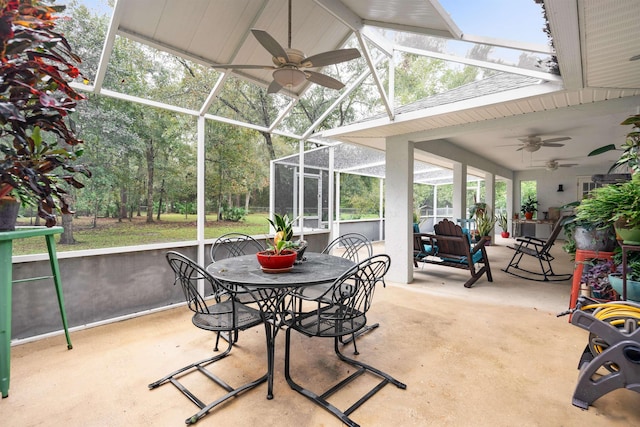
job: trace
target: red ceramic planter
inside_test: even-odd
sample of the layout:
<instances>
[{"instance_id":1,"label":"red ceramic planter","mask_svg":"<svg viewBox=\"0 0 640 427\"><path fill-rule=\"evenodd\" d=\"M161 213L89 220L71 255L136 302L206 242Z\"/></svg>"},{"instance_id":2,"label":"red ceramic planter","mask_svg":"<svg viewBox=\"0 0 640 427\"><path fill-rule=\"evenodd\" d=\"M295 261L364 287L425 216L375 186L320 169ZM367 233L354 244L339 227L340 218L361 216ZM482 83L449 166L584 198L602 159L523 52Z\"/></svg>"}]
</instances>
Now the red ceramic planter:
<instances>
[{"instance_id":1,"label":"red ceramic planter","mask_svg":"<svg viewBox=\"0 0 640 427\"><path fill-rule=\"evenodd\" d=\"M263 270L269 272L282 272L290 270L296 261L297 256L297 252L289 250L284 250L278 255L271 251L264 251L256 253L257 259Z\"/></svg>"},{"instance_id":2,"label":"red ceramic planter","mask_svg":"<svg viewBox=\"0 0 640 427\"><path fill-rule=\"evenodd\" d=\"M510 234L509 232L503 232L505 231L501 232L501 237L504 238L509 238Z\"/></svg>"}]
</instances>

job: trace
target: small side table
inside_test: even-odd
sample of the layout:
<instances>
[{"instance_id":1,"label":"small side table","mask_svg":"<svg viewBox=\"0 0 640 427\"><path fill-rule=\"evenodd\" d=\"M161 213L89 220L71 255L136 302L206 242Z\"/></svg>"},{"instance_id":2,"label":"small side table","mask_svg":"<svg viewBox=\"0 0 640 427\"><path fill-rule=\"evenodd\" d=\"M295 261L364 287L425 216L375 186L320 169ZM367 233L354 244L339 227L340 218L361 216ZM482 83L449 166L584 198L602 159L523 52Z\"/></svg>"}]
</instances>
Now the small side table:
<instances>
[{"instance_id":1,"label":"small side table","mask_svg":"<svg viewBox=\"0 0 640 427\"><path fill-rule=\"evenodd\" d=\"M584 267L584 261L596 259L607 260L611 259L615 252L582 250L576 250L573 278L570 298L569 309L574 309L580 292L580 284ZM569 322L571 322L571 315L569 318Z\"/></svg>"},{"instance_id":2,"label":"small side table","mask_svg":"<svg viewBox=\"0 0 640 427\"><path fill-rule=\"evenodd\" d=\"M11 325L12 317L12 283L53 278L56 290L61 317L65 333L68 349L73 349L69 335L56 250L55 239L55 234L60 234L65 230L61 227L16 227L16 231L6 231L0 232L0 390L3 398L8 396L10 377ZM37 236L44 236L46 240L52 276L36 277L12 281L12 247L13 240Z\"/></svg>"}]
</instances>

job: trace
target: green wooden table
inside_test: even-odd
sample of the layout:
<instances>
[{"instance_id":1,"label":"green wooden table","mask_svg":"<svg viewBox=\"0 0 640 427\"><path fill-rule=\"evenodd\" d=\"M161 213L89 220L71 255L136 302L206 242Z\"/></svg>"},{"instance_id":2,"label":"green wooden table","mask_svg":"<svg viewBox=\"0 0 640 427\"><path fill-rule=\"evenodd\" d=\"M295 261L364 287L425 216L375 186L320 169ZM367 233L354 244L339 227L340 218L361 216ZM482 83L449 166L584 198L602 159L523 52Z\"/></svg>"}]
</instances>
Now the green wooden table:
<instances>
[{"instance_id":1,"label":"green wooden table","mask_svg":"<svg viewBox=\"0 0 640 427\"><path fill-rule=\"evenodd\" d=\"M63 232L63 227L16 227L16 231L0 231L0 390L4 399L8 395L10 380L11 323L12 319L12 283L53 278L56 290L60 312L67 342L68 349L72 349L68 328L56 251L55 240L55 235ZM36 277L12 281L12 252L13 240L38 236L44 236L46 240L52 276Z\"/></svg>"}]
</instances>

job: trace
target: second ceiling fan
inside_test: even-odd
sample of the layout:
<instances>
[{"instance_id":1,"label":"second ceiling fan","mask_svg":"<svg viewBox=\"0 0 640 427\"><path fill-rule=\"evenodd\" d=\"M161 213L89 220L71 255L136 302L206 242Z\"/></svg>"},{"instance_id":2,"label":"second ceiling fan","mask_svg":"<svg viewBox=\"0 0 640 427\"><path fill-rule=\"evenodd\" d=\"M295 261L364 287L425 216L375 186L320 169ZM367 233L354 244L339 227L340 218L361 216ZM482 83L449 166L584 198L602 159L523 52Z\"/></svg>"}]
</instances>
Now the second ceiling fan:
<instances>
[{"instance_id":1,"label":"second ceiling fan","mask_svg":"<svg viewBox=\"0 0 640 427\"><path fill-rule=\"evenodd\" d=\"M252 33L257 40L272 56L273 65L251 65L219 64L211 66L215 68L238 69L272 69L273 82L267 88L267 93L277 93L284 87L291 89L298 86L307 80L318 85L338 90L344 87L343 83L325 74L323 74L309 69L337 64L361 57L360 52L354 48L334 50L306 57L302 51L291 48L291 14L292 0L288 0L288 48L284 48L270 35L265 30L251 29Z\"/></svg>"},{"instance_id":2,"label":"second ceiling fan","mask_svg":"<svg viewBox=\"0 0 640 427\"><path fill-rule=\"evenodd\" d=\"M554 138L542 139L542 137L535 135L530 135L522 138L518 138L522 143L520 148L515 151L523 150L529 152L533 152L537 151L542 147L561 147L565 144L558 144L558 142L563 141L570 140L572 137L558 137Z\"/></svg>"}]
</instances>

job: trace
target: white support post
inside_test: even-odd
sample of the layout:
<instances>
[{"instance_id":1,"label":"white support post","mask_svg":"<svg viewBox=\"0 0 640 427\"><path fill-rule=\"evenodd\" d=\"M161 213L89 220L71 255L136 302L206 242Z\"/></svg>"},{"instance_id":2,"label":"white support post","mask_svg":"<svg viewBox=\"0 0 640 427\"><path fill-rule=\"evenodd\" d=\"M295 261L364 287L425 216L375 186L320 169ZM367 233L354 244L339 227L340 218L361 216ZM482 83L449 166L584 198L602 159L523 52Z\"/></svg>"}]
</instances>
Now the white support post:
<instances>
[{"instance_id":1,"label":"white support post","mask_svg":"<svg viewBox=\"0 0 640 427\"><path fill-rule=\"evenodd\" d=\"M385 252L391 256L392 260L387 276L390 281L401 283L410 283L413 279L413 234L412 221L413 199L413 178L414 146L413 142L396 138L388 138L386 142L386 186L395 190L386 192L385 231ZM393 236L392 240L388 236Z\"/></svg>"},{"instance_id":2,"label":"white support post","mask_svg":"<svg viewBox=\"0 0 640 427\"><path fill-rule=\"evenodd\" d=\"M467 217L466 213L467 209L466 202L466 190L467 184L466 180L467 172L467 164L457 163L457 162L453 164L453 218L454 222L458 219L466 219Z\"/></svg>"},{"instance_id":3,"label":"white support post","mask_svg":"<svg viewBox=\"0 0 640 427\"><path fill-rule=\"evenodd\" d=\"M206 221L205 194L205 130L206 120L203 116L199 116L197 124L197 239L198 243L197 258L198 265L205 265L204 232ZM202 296L204 293L204 281L199 281L198 287L198 291Z\"/></svg>"}]
</instances>

